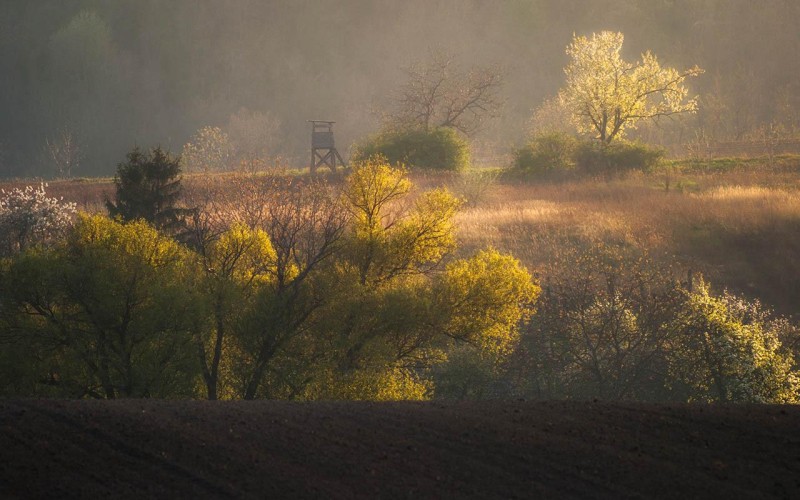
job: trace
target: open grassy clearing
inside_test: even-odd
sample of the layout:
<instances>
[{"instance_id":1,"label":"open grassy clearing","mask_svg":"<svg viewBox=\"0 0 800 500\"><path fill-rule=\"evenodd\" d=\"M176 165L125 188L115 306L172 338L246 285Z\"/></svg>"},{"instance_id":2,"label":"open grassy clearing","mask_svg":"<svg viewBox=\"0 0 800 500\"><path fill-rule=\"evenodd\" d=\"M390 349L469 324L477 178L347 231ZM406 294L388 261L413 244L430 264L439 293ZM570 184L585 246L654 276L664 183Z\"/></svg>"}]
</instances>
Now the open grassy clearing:
<instances>
[{"instance_id":1,"label":"open grassy clearing","mask_svg":"<svg viewBox=\"0 0 800 500\"><path fill-rule=\"evenodd\" d=\"M535 182L499 175L500 170L480 170L459 174L413 174L413 180L420 189L446 185L468 201L457 217L459 244L465 254L488 245L513 254L540 276L547 277L549 264L564 244L617 246L643 251L678 266L684 273L690 269L703 274L718 288L724 287L760 300L781 314L795 316L800 298L800 236L800 160L795 156L783 156L772 159L671 160L667 171L631 174L626 177L610 180L583 179L560 182ZM113 184L110 178L49 181L48 193L77 203L79 209L91 212L105 211L104 199L113 194ZM190 188L205 179L197 174L184 177L184 184ZM15 180L3 183L5 189L27 185L36 181ZM215 174L216 180L224 187L230 174Z\"/></svg>"},{"instance_id":2,"label":"open grassy clearing","mask_svg":"<svg viewBox=\"0 0 800 500\"><path fill-rule=\"evenodd\" d=\"M615 246L643 251L683 268L701 272L718 288L726 287L760 300L784 314L794 315L800 296L800 265L796 258L800 249L800 177L794 164L780 168L768 168L762 164L751 168L737 168L715 173L681 173L669 191L664 188L664 173L636 174L610 181L582 180L558 183L530 183L515 181L499 181L476 205L464 207L457 220L462 248L469 249L490 245L513 254L546 278L550 261L565 244Z\"/></svg>"}]
</instances>

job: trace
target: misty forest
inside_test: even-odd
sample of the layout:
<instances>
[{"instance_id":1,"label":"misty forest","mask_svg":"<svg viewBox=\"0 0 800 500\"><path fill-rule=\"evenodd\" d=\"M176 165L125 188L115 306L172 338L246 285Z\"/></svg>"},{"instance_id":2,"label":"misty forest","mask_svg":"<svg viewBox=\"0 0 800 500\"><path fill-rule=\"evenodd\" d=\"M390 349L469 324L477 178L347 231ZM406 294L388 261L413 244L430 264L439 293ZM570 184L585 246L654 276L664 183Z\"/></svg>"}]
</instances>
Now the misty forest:
<instances>
[{"instance_id":1,"label":"misty forest","mask_svg":"<svg viewBox=\"0 0 800 500\"><path fill-rule=\"evenodd\" d=\"M800 403L800 134L800 2L735 0L408 0L402 1L4 0L0 13L0 396L89 399L146 398L232 400L600 400L648 402Z\"/></svg>"}]
</instances>

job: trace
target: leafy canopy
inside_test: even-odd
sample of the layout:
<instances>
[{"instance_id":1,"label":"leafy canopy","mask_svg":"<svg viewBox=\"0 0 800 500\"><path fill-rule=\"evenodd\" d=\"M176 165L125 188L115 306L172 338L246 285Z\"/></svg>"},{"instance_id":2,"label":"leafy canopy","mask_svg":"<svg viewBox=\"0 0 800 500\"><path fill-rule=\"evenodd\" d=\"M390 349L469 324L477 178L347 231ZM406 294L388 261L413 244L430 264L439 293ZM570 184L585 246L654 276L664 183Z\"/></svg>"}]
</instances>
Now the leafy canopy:
<instances>
[{"instance_id":1,"label":"leafy canopy","mask_svg":"<svg viewBox=\"0 0 800 500\"><path fill-rule=\"evenodd\" d=\"M784 325L779 321L770 321L758 303L753 304L728 294L718 297L712 295L707 284L701 282L695 291L689 293L684 312L675 320L683 339L672 352L671 372L675 379L684 383L690 390L690 399L709 401L794 404L800 400L800 379L794 369L794 357L782 347L779 332Z\"/></svg>"},{"instance_id":2,"label":"leafy canopy","mask_svg":"<svg viewBox=\"0 0 800 500\"><path fill-rule=\"evenodd\" d=\"M514 348L518 340L518 325L529 318L541 289L521 263L512 256L502 254L491 248L479 252L472 258L455 261L448 266L437 289L437 302L439 314L449 319L442 330L447 335L453 338L472 342L485 351L497 355L508 355Z\"/></svg>"},{"instance_id":3,"label":"leafy canopy","mask_svg":"<svg viewBox=\"0 0 800 500\"><path fill-rule=\"evenodd\" d=\"M8 276L6 306L20 312L8 327L9 332L18 334L31 349L31 356L38 358L42 375L59 395L104 397L102 398L164 396L192 393L195 360L193 352L185 349L197 305L191 298L186 285L186 250L141 220L123 224L103 216L81 214L63 245L51 249L25 252L12 263Z\"/></svg>"},{"instance_id":4,"label":"leafy canopy","mask_svg":"<svg viewBox=\"0 0 800 500\"><path fill-rule=\"evenodd\" d=\"M374 157L356 165L354 171L347 180L343 195L344 204L351 216L353 238L350 244L353 260L357 266L361 284L376 284L390 280L396 276L422 273L438 264L441 259L455 248L455 230L453 220L461 202L446 190L434 190L421 194L411 205L405 200L413 187L404 169L390 167L382 157Z\"/></svg>"},{"instance_id":5,"label":"leafy canopy","mask_svg":"<svg viewBox=\"0 0 800 500\"><path fill-rule=\"evenodd\" d=\"M621 32L602 31L589 37L575 36L566 51L571 60L565 69L567 84L559 93L560 100L570 112L579 131L595 134L601 142L608 143L623 136L627 129L635 128L638 121L687 112L695 112L697 108L697 98L687 99L688 90L683 84L687 77L700 75L704 71L695 66L683 72L661 66L656 57L648 51L643 54L640 61L630 62L623 60L620 55L624 38Z\"/></svg>"}]
</instances>

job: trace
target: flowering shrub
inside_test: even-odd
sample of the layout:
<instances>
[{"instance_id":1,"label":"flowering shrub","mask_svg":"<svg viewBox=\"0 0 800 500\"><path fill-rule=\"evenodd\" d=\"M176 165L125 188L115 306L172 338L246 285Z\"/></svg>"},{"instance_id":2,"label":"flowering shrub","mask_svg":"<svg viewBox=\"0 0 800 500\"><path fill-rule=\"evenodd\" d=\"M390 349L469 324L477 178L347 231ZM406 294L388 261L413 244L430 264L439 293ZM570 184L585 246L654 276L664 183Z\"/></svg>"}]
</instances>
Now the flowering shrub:
<instances>
[{"instance_id":1,"label":"flowering shrub","mask_svg":"<svg viewBox=\"0 0 800 500\"><path fill-rule=\"evenodd\" d=\"M61 199L47 197L45 190L46 185L43 183L37 188L28 185L24 189L16 188L9 191L0 190L0 256L7 256L18 252L32 245L49 242L63 234L64 230L69 226L76 211L75 203L66 203Z\"/></svg>"}]
</instances>

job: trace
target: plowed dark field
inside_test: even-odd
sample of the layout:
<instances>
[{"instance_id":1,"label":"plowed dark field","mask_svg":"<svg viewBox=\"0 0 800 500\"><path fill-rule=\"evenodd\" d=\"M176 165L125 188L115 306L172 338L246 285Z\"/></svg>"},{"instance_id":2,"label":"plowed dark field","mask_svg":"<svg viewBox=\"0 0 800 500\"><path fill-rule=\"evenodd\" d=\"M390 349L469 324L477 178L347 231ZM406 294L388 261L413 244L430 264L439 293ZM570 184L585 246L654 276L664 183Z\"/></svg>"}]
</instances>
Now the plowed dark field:
<instances>
[{"instance_id":1,"label":"plowed dark field","mask_svg":"<svg viewBox=\"0 0 800 500\"><path fill-rule=\"evenodd\" d=\"M337 402L188 402L129 400L125 401L0 401L0 495L13 498L307 498L408 498L618 498L641 497L688 498L800 498L800 407L758 406L665 406L583 402L377 403Z\"/></svg>"}]
</instances>

